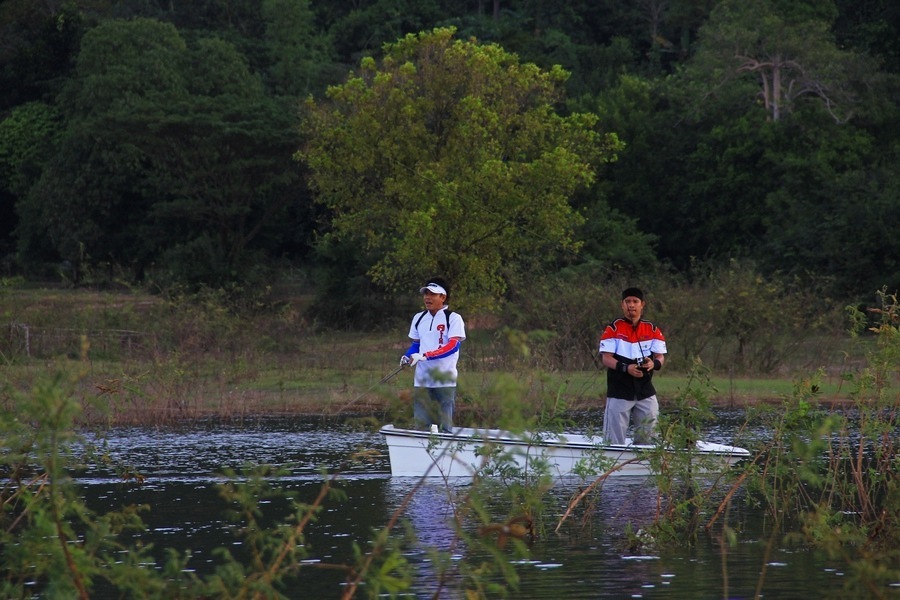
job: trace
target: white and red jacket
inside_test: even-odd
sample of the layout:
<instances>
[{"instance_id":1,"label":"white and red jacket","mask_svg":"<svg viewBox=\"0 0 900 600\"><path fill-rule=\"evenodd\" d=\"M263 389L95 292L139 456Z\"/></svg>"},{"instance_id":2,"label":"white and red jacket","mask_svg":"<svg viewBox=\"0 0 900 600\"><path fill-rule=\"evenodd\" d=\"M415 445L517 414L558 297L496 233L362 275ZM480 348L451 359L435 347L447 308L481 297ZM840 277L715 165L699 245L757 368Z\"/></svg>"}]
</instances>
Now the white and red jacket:
<instances>
[{"instance_id":1,"label":"white and red jacket","mask_svg":"<svg viewBox=\"0 0 900 600\"><path fill-rule=\"evenodd\" d=\"M619 318L605 327L600 338L599 351L612 353L618 361L631 364L648 357L652 358L654 354L667 354L666 340L661 330L651 322L641 319L636 325L624 318ZM653 370L649 371L640 379L614 369L607 369L607 397L629 400L640 400L656 394L652 381Z\"/></svg>"},{"instance_id":2,"label":"white and red jacket","mask_svg":"<svg viewBox=\"0 0 900 600\"><path fill-rule=\"evenodd\" d=\"M414 341L405 354L409 356L416 352L424 354L427 360L417 362L414 383L414 387L456 387L458 373L457 366L461 342L466 338L465 325L462 317L445 306L433 315L427 310L416 314L412 320L408 336Z\"/></svg>"}]
</instances>

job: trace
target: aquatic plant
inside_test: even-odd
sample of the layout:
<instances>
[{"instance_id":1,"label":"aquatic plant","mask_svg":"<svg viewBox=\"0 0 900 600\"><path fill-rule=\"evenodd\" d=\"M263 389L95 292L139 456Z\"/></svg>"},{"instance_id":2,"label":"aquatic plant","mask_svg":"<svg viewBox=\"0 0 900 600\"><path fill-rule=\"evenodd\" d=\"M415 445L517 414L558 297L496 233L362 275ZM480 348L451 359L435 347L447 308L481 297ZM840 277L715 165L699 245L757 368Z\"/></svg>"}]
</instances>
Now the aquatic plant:
<instances>
[{"instance_id":1,"label":"aquatic plant","mask_svg":"<svg viewBox=\"0 0 900 600\"><path fill-rule=\"evenodd\" d=\"M887 585L900 579L900 475L896 432L900 426L900 396L897 391L900 345L897 296L881 291L878 296L882 306L869 310L878 320L868 328L877 341L867 355L867 366L846 379L852 384L851 403L835 413L814 401L822 373L796 380L794 393L778 407L758 412L759 420L772 431L770 441L761 451L762 459L747 478L748 500L766 509L771 546L779 540L824 551L847 566L844 590L847 594L875 598L888 597ZM868 320L855 308L848 310L857 335ZM761 582L766 574L763 564Z\"/></svg>"},{"instance_id":2,"label":"aquatic plant","mask_svg":"<svg viewBox=\"0 0 900 600\"><path fill-rule=\"evenodd\" d=\"M76 393L77 376L53 375L30 392L16 397L15 411L0 411L0 446L7 450L0 461L4 478L0 494L0 598L77 598L84 600L98 596L157 599L236 598L282 598L302 580L305 569L343 569L350 579L365 580L367 593L391 595L408 588L409 577L403 557L379 534L371 544L380 551L355 564L306 563L311 551L304 534L327 503L340 501L342 492L335 486L336 475L324 473L319 494L310 502L300 502L276 482L287 473L286 467L250 466L240 472L225 471L219 488L232 533L240 542L236 551L223 547L212 550L217 562L211 572L200 574L192 567L190 550L183 553L168 548L156 549L139 541L145 527L140 515L152 508L146 505L129 505L100 515L88 508L73 474L83 459L75 449L87 447L75 426L83 407ZM127 469L123 485L140 485L140 474Z\"/></svg>"}]
</instances>

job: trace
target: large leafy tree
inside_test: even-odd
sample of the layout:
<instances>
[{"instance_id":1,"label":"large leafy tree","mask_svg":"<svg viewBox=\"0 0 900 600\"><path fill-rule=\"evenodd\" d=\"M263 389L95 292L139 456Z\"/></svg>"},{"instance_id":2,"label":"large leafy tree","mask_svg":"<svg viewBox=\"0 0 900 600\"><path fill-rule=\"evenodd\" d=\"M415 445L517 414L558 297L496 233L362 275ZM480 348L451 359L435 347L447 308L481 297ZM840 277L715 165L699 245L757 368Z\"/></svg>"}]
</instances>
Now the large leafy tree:
<instances>
[{"instance_id":1,"label":"large leafy tree","mask_svg":"<svg viewBox=\"0 0 900 600\"><path fill-rule=\"evenodd\" d=\"M619 159L608 167L605 178L598 185L611 208L618 214L619 224L631 218L638 224L635 228L645 235L630 233L623 239L635 266L646 272L648 265L655 264L654 256L648 258L644 253L651 248L662 263L679 262L685 252L688 257L697 251L688 238L696 234L696 216L686 205L684 190L690 179L686 162L701 133L694 127L678 127L679 107L673 105L668 82L622 74L615 85L590 100L583 99L623 141L626 147L619 153ZM601 242L607 247L611 246L607 235ZM615 259L621 264L629 265L627 260Z\"/></svg>"},{"instance_id":2,"label":"large leafy tree","mask_svg":"<svg viewBox=\"0 0 900 600\"><path fill-rule=\"evenodd\" d=\"M332 62L330 40L315 29L315 16L310 6L309 0L262 0L261 10L265 24L264 38L271 63L268 69L268 78L277 94L303 96L313 93L317 93L326 86L320 84L326 78Z\"/></svg>"},{"instance_id":3,"label":"large leafy tree","mask_svg":"<svg viewBox=\"0 0 900 600\"><path fill-rule=\"evenodd\" d=\"M894 232L900 230L900 187L892 174L898 161L898 143L888 148L874 146L875 137L862 129L825 124L804 136L794 135L784 142L778 157L780 186L772 188L765 198L764 218L767 234L760 249L760 263L771 270L777 269L787 273L807 272L830 276L834 293L847 298L866 298L883 286L895 291L900 285L900 239Z\"/></svg>"},{"instance_id":4,"label":"large leafy tree","mask_svg":"<svg viewBox=\"0 0 900 600\"><path fill-rule=\"evenodd\" d=\"M187 83L181 68L186 45L173 26L142 18L129 22L112 20L88 32L83 39L73 78L65 88L59 102L65 121L55 152L45 165L40 178L16 206L21 219L17 232L21 261L27 265L38 265L46 261L67 261L72 267L72 277L77 281L94 260L127 265L149 262L148 241L136 232L145 219L152 195L146 187L148 165L141 155L139 139L120 126L135 110L150 103L165 105L185 92Z\"/></svg>"},{"instance_id":5,"label":"large leafy tree","mask_svg":"<svg viewBox=\"0 0 900 600\"><path fill-rule=\"evenodd\" d=\"M11 263L15 248L13 233L18 225L17 205L19 199L26 196L31 188L40 177L44 166L52 155L60 132L60 120L58 112L53 106L40 102L30 102L17 106L0 124L0 259ZM44 251L49 249L45 239L39 237L34 241L43 243Z\"/></svg>"},{"instance_id":6,"label":"large leafy tree","mask_svg":"<svg viewBox=\"0 0 900 600\"><path fill-rule=\"evenodd\" d=\"M331 226L322 243L337 240L352 244L373 283L394 291L431 274L442 273L455 282L456 296L470 305L490 306L507 291L508 282L525 272L536 273L559 258L570 259L579 248L573 232L583 219L569 204L572 194L594 182L596 165L612 158L619 145L616 136L599 132L596 116L588 113L560 116L556 111L567 74L559 67L544 71L531 64L525 64L496 45L454 39L454 29L438 29L410 36L386 47L382 62L364 58L358 71L342 85L329 89L327 101L307 103L306 144L299 155L311 169L310 181L317 196L332 212Z\"/></svg>"},{"instance_id":7,"label":"large leafy tree","mask_svg":"<svg viewBox=\"0 0 900 600\"><path fill-rule=\"evenodd\" d=\"M97 263L120 267L139 280L152 268L159 281L220 286L245 280L259 271L259 253L277 243L266 239L266 232L282 226L300 174L290 157L298 142L295 112L266 96L263 86L231 44L215 38L200 39L189 46L172 25L149 19L105 22L85 35L75 77L63 97L68 119L56 152L20 207L20 247L25 258L46 259L41 240L49 240L53 249L73 266L75 279Z\"/></svg>"},{"instance_id":8,"label":"large leafy tree","mask_svg":"<svg viewBox=\"0 0 900 600\"><path fill-rule=\"evenodd\" d=\"M752 84L746 88L753 91L770 120L778 121L795 111L800 100L813 99L837 122L844 123L853 116L866 82L873 72L872 64L861 55L842 50L835 43L829 28L837 12L832 2L801 2L782 0L725 0L716 6L700 33L701 43L690 70L706 83L710 93L730 80L741 79Z\"/></svg>"},{"instance_id":9,"label":"large leafy tree","mask_svg":"<svg viewBox=\"0 0 900 600\"><path fill-rule=\"evenodd\" d=\"M45 2L33 2L29 0L6 0L0 3L0 96L0 111L25 102L47 99L56 93L70 72L80 39L87 25L78 7L79 0L63 2L52 0ZM94 9L101 12L104 7L104 2L94 2Z\"/></svg>"},{"instance_id":10,"label":"large leafy tree","mask_svg":"<svg viewBox=\"0 0 900 600\"><path fill-rule=\"evenodd\" d=\"M835 7L830 3L754 0L744 3L721 1L701 33L698 53L682 72L664 81L620 77L619 84L600 96L597 112L628 144L605 182L611 204L624 212L632 204L642 230L658 235L659 258L685 269L694 257L718 258L751 257L764 271L830 277L836 294L861 295L897 278L892 239L882 233L894 224L892 184L883 175L896 156L882 142L893 137L896 110L872 99L878 92L887 97L867 61L837 46L827 32ZM866 255L846 251L853 237Z\"/></svg>"}]
</instances>

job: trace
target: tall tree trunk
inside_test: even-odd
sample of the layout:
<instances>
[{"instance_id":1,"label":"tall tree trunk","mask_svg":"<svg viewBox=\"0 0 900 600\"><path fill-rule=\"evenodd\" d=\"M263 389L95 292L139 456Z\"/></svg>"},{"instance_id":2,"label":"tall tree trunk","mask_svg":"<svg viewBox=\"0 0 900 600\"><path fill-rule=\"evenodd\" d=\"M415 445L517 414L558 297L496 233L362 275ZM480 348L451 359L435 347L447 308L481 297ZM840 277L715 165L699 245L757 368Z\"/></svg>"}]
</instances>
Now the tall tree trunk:
<instances>
[{"instance_id":1,"label":"tall tree trunk","mask_svg":"<svg viewBox=\"0 0 900 600\"><path fill-rule=\"evenodd\" d=\"M780 62L781 58L777 57L773 62L772 71L772 88L771 92L772 98L772 120L776 122L780 121L780 104L782 92Z\"/></svg>"}]
</instances>

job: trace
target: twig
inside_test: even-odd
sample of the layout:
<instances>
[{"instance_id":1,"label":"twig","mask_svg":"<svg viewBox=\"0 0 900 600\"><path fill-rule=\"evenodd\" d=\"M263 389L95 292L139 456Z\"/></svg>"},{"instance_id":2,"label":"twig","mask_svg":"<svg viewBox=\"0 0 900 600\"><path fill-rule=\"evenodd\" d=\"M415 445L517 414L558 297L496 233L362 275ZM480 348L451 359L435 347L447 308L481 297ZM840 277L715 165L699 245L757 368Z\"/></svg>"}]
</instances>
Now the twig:
<instances>
[{"instance_id":1,"label":"twig","mask_svg":"<svg viewBox=\"0 0 900 600\"><path fill-rule=\"evenodd\" d=\"M617 465L597 478L588 486L575 498L570 502L565 513L560 519L554 532L558 532L563 523L568 517L576 505L591 491L599 484L603 482L606 478L630 464L638 462L645 459L639 457L635 457Z\"/></svg>"}]
</instances>

